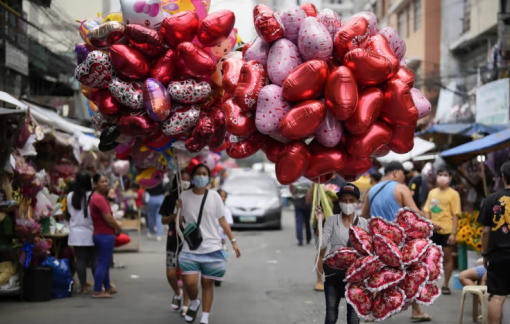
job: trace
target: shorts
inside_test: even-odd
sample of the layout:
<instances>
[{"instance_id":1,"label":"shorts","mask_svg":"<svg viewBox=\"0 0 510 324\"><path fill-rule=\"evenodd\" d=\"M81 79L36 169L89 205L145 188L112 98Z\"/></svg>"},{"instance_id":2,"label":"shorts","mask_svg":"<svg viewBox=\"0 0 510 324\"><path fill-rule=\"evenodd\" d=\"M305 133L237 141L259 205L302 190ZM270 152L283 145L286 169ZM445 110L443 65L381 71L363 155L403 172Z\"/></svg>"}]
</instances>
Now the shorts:
<instances>
[{"instance_id":1,"label":"shorts","mask_svg":"<svg viewBox=\"0 0 510 324\"><path fill-rule=\"evenodd\" d=\"M179 264L183 275L198 274L200 272L203 278L211 279L217 281L221 281L226 271L226 259L222 250L216 251L204 254L198 254L183 252L180 253L179 258Z\"/></svg>"},{"instance_id":2,"label":"shorts","mask_svg":"<svg viewBox=\"0 0 510 324\"><path fill-rule=\"evenodd\" d=\"M446 247L450 246L448 243L449 236L452 234L441 234L434 232L432 237L431 238L432 242L442 247Z\"/></svg>"},{"instance_id":3,"label":"shorts","mask_svg":"<svg viewBox=\"0 0 510 324\"><path fill-rule=\"evenodd\" d=\"M487 271L483 265L479 266L476 266L475 269L477 275L479 279L482 279L485 274Z\"/></svg>"},{"instance_id":4,"label":"shorts","mask_svg":"<svg viewBox=\"0 0 510 324\"><path fill-rule=\"evenodd\" d=\"M174 252L175 251L167 251L166 254L166 265L167 269L175 269L179 267L179 265L178 258L179 254Z\"/></svg>"},{"instance_id":5,"label":"shorts","mask_svg":"<svg viewBox=\"0 0 510 324\"><path fill-rule=\"evenodd\" d=\"M489 261L487 269L487 279L488 293L491 295L502 296L506 296L510 295L510 277L508 274L508 270L510 267L510 261L502 262L493 262Z\"/></svg>"}]
</instances>

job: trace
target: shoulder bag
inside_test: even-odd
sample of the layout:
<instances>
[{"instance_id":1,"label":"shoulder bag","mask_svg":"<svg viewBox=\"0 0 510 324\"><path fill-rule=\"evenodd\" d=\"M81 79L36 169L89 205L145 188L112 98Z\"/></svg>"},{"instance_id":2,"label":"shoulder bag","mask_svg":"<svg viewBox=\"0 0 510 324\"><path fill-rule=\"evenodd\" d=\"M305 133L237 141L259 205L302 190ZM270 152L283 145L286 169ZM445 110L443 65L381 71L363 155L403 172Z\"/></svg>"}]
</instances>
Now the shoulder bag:
<instances>
[{"instance_id":1,"label":"shoulder bag","mask_svg":"<svg viewBox=\"0 0 510 324\"><path fill-rule=\"evenodd\" d=\"M197 223L192 223L187 226L184 231L183 234L185 240L188 244L189 248L193 251L199 248L203 240L200 229L200 225L202 217L204 205L208 194L208 190L206 190L201 204L199 213Z\"/></svg>"}]
</instances>

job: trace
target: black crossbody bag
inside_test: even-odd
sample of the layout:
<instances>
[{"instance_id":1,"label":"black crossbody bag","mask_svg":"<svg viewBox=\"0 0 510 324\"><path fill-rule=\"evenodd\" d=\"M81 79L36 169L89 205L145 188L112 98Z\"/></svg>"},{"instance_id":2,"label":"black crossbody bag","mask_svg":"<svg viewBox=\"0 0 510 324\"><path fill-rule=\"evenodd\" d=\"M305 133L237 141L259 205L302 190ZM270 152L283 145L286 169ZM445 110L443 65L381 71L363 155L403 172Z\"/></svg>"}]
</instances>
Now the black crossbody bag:
<instances>
[{"instance_id":1,"label":"black crossbody bag","mask_svg":"<svg viewBox=\"0 0 510 324\"><path fill-rule=\"evenodd\" d=\"M206 190L201 204L197 222L196 224L194 223L189 224L184 231L183 235L191 251L197 250L200 246L203 240L200 229L200 225L202 218L203 210L206 199L208 194L208 190Z\"/></svg>"}]
</instances>

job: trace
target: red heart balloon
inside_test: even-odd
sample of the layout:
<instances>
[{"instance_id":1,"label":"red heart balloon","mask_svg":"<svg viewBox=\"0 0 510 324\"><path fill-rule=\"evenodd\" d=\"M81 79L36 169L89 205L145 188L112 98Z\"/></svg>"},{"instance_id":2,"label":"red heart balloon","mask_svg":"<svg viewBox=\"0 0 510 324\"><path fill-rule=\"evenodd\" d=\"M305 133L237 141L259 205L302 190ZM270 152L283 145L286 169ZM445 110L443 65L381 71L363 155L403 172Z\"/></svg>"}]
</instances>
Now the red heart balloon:
<instances>
[{"instance_id":1,"label":"red heart balloon","mask_svg":"<svg viewBox=\"0 0 510 324\"><path fill-rule=\"evenodd\" d=\"M173 100L181 103L190 104L198 103L203 102L211 95L212 91L211 87L206 81L197 82L193 79L189 79L184 81L174 81L170 83L168 87L168 91Z\"/></svg>"},{"instance_id":2,"label":"red heart balloon","mask_svg":"<svg viewBox=\"0 0 510 324\"><path fill-rule=\"evenodd\" d=\"M392 127L392 137L390 141L387 145L389 149L396 153L400 154L404 154L409 152L413 149L414 145L414 141L415 127L406 127L397 125Z\"/></svg>"},{"instance_id":3,"label":"red heart balloon","mask_svg":"<svg viewBox=\"0 0 510 324\"><path fill-rule=\"evenodd\" d=\"M221 147L224 142L226 131L226 120L225 115L221 108L217 107L213 107L208 113L208 116L212 119L214 123L215 131L211 140L209 144L210 148L217 148Z\"/></svg>"},{"instance_id":4,"label":"red heart balloon","mask_svg":"<svg viewBox=\"0 0 510 324\"><path fill-rule=\"evenodd\" d=\"M388 267L384 267L378 271L374 273L374 275L367 280L367 289L371 292L377 292L394 287L400 284L404 280L406 273L401 269L396 269Z\"/></svg>"},{"instance_id":5,"label":"red heart balloon","mask_svg":"<svg viewBox=\"0 0 510 324\"><path fill-rule=\"evenodd\" d=\"M392 125L397 125L409 127L415 127L418 119L418 112L413 101L410 89L406 83L398 79L390 79L385 85L383 90L384 98L383 105L380 116L382 120Z\"/></svg>"},{"instance_id":6,"label":"red heart balloon","mask_svg":"<svg viewBox=\"0 0 510 324\"><path fill-rule=\"evenodd\" d=\"M264 143L261 148L264 153L265 153L268 160L274 163L276 163L279 153L284 147L285 145L282 143L274 139L269 137Z\"/></svg>"},{"instance_id":7,"label":"red heart balloon","mask_svg":"<svg viewBox=\"0 0 510 324\"><path fill-rule=\"evenodd\" d=\"M401 248L402 256L402 261L405 267L412 266L416 265L424 258L428 248L432 242L427 239L417 239L406 242L405 245Z\"/></svg>"},{"instance_id":8,"label":"red heart balloon","mask_svg":"<svg viewBox=\"0 0 510 324\"><path fill-rule=\"evenodd\" d=\"M221 10L210 14L199 23L197 34L197 37L201 44L206 47L211 47L219 45L222 41L226 39L232 31L235 24L235 16L233 12L229 10Z\"/></svg>"},{"instance_id":9,"label":"red heart balloon","mask_svg":"<svg viewBox=\"0 0 510 324\"><path fill-rule=\"evenodd\" d=\"M164 133L160 128L154 135L148 137L144 140L144 144L151 150L155 151L162 152L169 148L173 143L175 140L179 140L177 136L169 136Z\"/></svg>"},{"instance_id":10,"label":"red heart balloon","mask_svg":"<svg viewBox=\"0 0 510 324\"><path fill-rule=\"evenodd\" d=\"M226 150L227 155L232 158L237 159L242 159L251 156L261 149L265 139L263 135L257 132L245 138L232 135L227 132L225 136L225 141L227 145Z\"/></svg>"},{"instance_id":11,"label":"red heart balloon","mask_svg":"<svg viewBox=\"0 0 510 324\"><path fill-rule=\"evenodd\" d=\"M351 242L353 248L359 253L363 255L373 255L373 245L372 238L368 232L360 227L355 226L351 226L349 230L349 238Z\"/></svg>"},{"instance_id":12,"label":"red heart balloon","mask_svg":"<svg viewBox=\"0 0 510 324\"><path fill-rule=\"evenodd\" d=\"M377 121L365 134L353 135L348 135L347 142L347 150L350 155L361 158L370 157L373 152L382 145L386 144L390 141L392 133L390 126L383 122Z\"/></svg>"},{"instance_id":13,"label":"red heart balloon","mask_svg":"<svg viewBox=\"0 0 510 324\"><path fill-rule=\"evenodd\" d=\"M396 215L395 222L404 229L408 240L419 239L426 239L432 236L433 232L433 227L431 222L427 219L418 214L417 212L409 208L405 207L398 211Z\"/></svg>"},{"instance_id":14,"label":"red heart balloon","mask_svg":"<svg viewBox=\"0 0 510 324\"><path fill-rule=\"evenodd\" d=\"M387 145L382 145L374 151L371 156L372 157L383 157L389 154L391 150L389 148Z\"/></svg>"},{"instance_id":15,"label":"red heart balloon","mask_svg":"<svg viewBox=\"0 0 510 324\"><path fill-rule=\"evenodd\" d=\"M159 55L164 49L165 44L159 32L153 29L143 26L135 24L130 24L125 27L124 34L127 39L132 46L142 53L146 54L153 57Z\"/></svg>"},{"instance_id":16,"label":"red heart balloon","mask_svg":"<svg viewBox=\"0 0 510 324\"><path fill-rule=\"evenodd\" d=\"M426 253L423 259L423 261L426 265L429 271L428 281L431 282L438 280L440 276L443 272L443 252L441 247L435 244L431 244Z\"/></svg>"},{"instance_id":17,"label":"red heart balloon","mask_svg":"<svg viewBox=\"0 0 510 324\"><path fill-rule=\"evenodd\" d=\"M358 102L358 89L356 80L351 70L344 66L340 66L333 69L327 80L325 91L324 93L326 104L330 112L338 119L342 121L346 120L355 112Z\"/></svg>"},{"instance_id":18,"label":"red heart balloon","mask_svg":"<svg viewBox=\"0 0 510 324\"><path fill-rule=\"evenodd\" d=\"M93 47L99 49L106 49L110 46L119 42L123 40L125 30L124 26L120 22L114 21L109 21L93 28L88 35L88 38Z\"/></svg>"},{"instance_id":19,"label":"red heart balloon","mask_svg":"<svg viewBox=\"0 0 510 324\"><path fill-rule=\"evenodd\" d=\"M184 132L196 125L199 119L200 115L200 107L195 105L178 105L173 107L171 113L170 118L161 123L161 128L163 132L167 135L176 135L180 133Z\"/></svg>"},{"instance_id":20,"label":"red heart balloon","mask_svg":"<svg viewBox=\"0 0 510 324\"><path fill-rule=\"evenodd\" d=\"M327 255L322 261L332 268L342 270L347 270L357 259L361 257L359 253L353 248L349 247L342 247L337 250Z\"/></svg>"},{"instance_id":21,"label":"red heart balloon","mask_svg":"<svg viewBox=\"0 0 510 324\"><path fill-rule=\"evenodd\" d=\"M432 305L435 300L441 295L441 291L436 283L427 283L421 290L419 295L416 299L417 303L425 306L429 306Z\"/></svg>"},{"instance_id":22,"label":"red heart balloon","mask_svg":"<svg viewBox=\"0 0 510 324\"><path fill-rule=\"evenodd\" d=\"M168 17L163 20L161 24L160 31L161 34L168 45L175 49L180 44L186 42L192 42L196 35L199 23L199 18L197 14L193 11L184 11Z\"/></svg>"},{"instance_id":23,"label":"red heart balloon","mask_svg":"<svg viewBox=\"0 0 510 324\"><path fill-rule=\"evenodd\" d=\"M318 11L315 5L311 3L306 3L302 5L301 6L301 7L308 17L316 17L318 13Z\"/></svg>"},{"instance_id":24,"label":"red heart balloon","mask_svg":"<svg viewBox=\"0 0 510 324\"><path fill-rule=\"evenodd\" d=\"M272 12L261 12L256 16L254 21L255 29L259 37L263 40L268 44L270 44L279 39L284 37L284 27L279 17L276 13Z\"/></svg>"},{"instance_id":25,"label":"red heart balloon","mask_svg":"<svg viewBox=\"0 0 510 324\"><path fill-rule=\"evenodd\" d=\"M241 137L246 137L256 132L257 130L255 123L255 119L253 115L249 112L243 112L233 99L229 99L229 100L221 106L226 117L226 127L227 131L233 135Z\"/></svg>"},{"instance_id":26,"label":"red heart balloon","mask_svg":"<svg viewBox=\"0 0 510 324\"><path fill-rule=\"evenodd\" d=\"M368 255L363 257L356 260L347 270L345 279L351 283L360 282L365 280L371 277L375 272L378 258L376 256Z\"/></svg>"},{"instance_id":27,"label":"red heart balloon","mask_svg":"<svg viewBox=\"0 0 510 324\"><path fill-rule=\"evenodd\" d=\"M326 114L326 108L325 104L317 100L309 100L307 101L301 102L291 109L282 119L279 126L279 133L286 138L294 140L303 138L313 134L325 118Z\"/></svg>"},{"instance_id":28,"label":"red heart balloon","mask_svg":"<svg viewBox=\"0 0 510 324\"><path fill-rule=\"evenodd\" d=\"M405 82L409 87L411 90L414 86L415 76L415 74L413 70L409 68L401 65L397 72L393 77L395 79L399 79Z\"/></svg>"},{"instance_id":29,"label":"red heart balloon","mask_svg":"<svg viewBox=\"0 0 510 324\"><path fill-rule=\"evenodd\" d=\"M253 10L253 18L255 22L255 19L259 14L264 12L268 13L272 13L274 12L273 9L272 9L266 5L262 4L259 4L255 6Z\"/></svg>"},{"instance_id":30,"label":"red heart balloon","mask_svg":"<svg viewBox=\"0 0 510 324\"><path fill-rule=\"evenodd\" d=\"M119 131L123 134L134 136L149 136L157 132L159 128L159 124L151 119L149 117L146 112L140 112L138 113L132 113L128 115L121 116L117 124Z\"/></svg>"},{"instance_id":31,"label":"red heart balloon","mask_svg":"<svg viewBox=\"0 0 510 324\"><path fill-rule=\"evenodd\" d=\"M376 216L370 218L368 222L369 222L369 228L372 235L379 234L386 237L398 245L404 243L406 236L403 228L396 224L380 217Z\"/></svg>"},{"instance_id":32,"label":"red heart balloon","mask_svg":"<svg viewBox=\"0 0 510 324\"><path fill-rule=\"evenodd\" d=\"M372 158L357 158L351 155L347 155L344 160L344 164L343 168L337 171L340 176L347 181L352 182L356 181L358 178L372 168Z\"/></svg>"},{"instance_id":33,"label":"red heart balloon","mask_svg":"<svg viewBox=\"0 0 510 324\"><path fill-rule=\"evenodd\" d=\"M134 143L131 151L132 153L133 162L136 167L144 169L155 166L161 154L157 151L151 150L145 145L145 141L141 138L137 138Z\"/></svg>"},{"instance_id":34,"label":"red heart balloon","mask_svg":"<svg viewBox=\"0 0 510 324\"><path fill-rule=\"evenodd\" d=\"M118 115L124 110L122 105L117 101L113 97L108 89L102 89L93 93L93 101L96 105L101 113L106 116Z\"/></svg>"},{"instance_id":35,"label":"red heart balloon","mask_svg":"<svg viewBox=\"0 0 510 324\"><path fill-rule=\"evenodd\" d=\"M326 147L322 145L316 140L313 140L308 146L311 156L310 164L304 175L305 177L310 178L316 178L322 175L328 174L342 168L344 164L344 160L346 155L345 151L340 150L338 147Z\"/></svg>"},{"instance_id":36,"label":"red heart balloon","mask_svg":"<svg viewBox=\"0 0 510 324\"><path fill-rule=\"evenodd\" d=\"M395 314L399 313L405 303L405 294L403 290L397 287L395 287L383 291L376 296L374 300L372 310L373 318L377 321L382 321Z\"/></svg>"},{"instance_id":37,"label":"red heart balloon","mask_svg":"<svg viewBox=\"0 0 510 324\"><path fill-rule=\"evenodd\" d=\"M115 73L109 56L101 51L91 51L88 55L85 61L75 68L75 77L80 83L91 88L106 88L112 77Z\"/></svg>"},{"instance_id":38,"label":"red heart balloon","mask_svg":"<svg viewBox=\"0 0 510 324\"><path fill-rule=\"evenodd\" d=\"M234 99L236 103L242 110L246 111L255 110L257 106L257 102L260 91L266 84L267 76L266 70L261 63L254 61L245 62L240 71L240 75L234 95Z\"/></svg>"},{"instance_id":39,"label":"red heart balloon","mask_svg":"<svg viewBox=\"0 0 510 324\"><path fill-rule=\"evenodd\" d=\"M331 173L326 174L319 176L321 177L310 178L306 178L309 180L313 182L313 183L322 184L328 183L333 177L333 172Z\"/></svg>"},{"instance_id":40,"label":"red heart balloon","mask_svg":"<svg viewBox=\"0 0 510 324\"><path fill-rule=\"evenodd\" d=\"M138 110L143 109L143 103L142 82L126 82L121 80L117 78L115 78L110 81L108 88L112 96L119 102L123 105L133 110Z\"/></svg>"},{"instance_id":41,"label":"red heart balloon","mask_svg":"<svg viewBox=\"0 0 510 324\"><path fill-rule=\"evenodd\" d=\"M211 75L216 71L215 62L211 56L204 50L199 46L195 44L189 42L185 42L177 45L177 67L184 73L190 76L195 77L206 77Z\"/></svg>"},{"instance_id":42,"label":"red heart balloon","mask_svg":"<svg viewBox=\"0 0 510 324\"><path fill-rule=\"evenodd\" d=\"M191 152L198 152L202 150L211 140L214 134L215 129L214 128L214 123L212 119L205 114L202 114L199 119L197 124L191 133L190 137L186 141L185 145L187 149Z\"/></svg>"},{"instance_id":43,"label":"red heart balloon","mask_svg":"<svg viewBox=\"0 0 510 324\"><path fill-rule=\"evenodd\" d=\"M169 49L159 57L150 69L150 77L155 79L162 83L164 86L168 86L173 76L176 63L176 53L171 49Z\"/></svg>"},{"instance_id":44,"label":"red heart balloon","mask_svg":"<svg viewBox=\"0 0 510 324\"><path fill-rule=\"evenodd\" d=\"M222 66L223 74L222 82L222 86L226 93L231 94L229 95L234 95L240 77L242 66L245 64L244 60L234 57L233 57L223 62Z\"/></svg>"},{"instance_id":45,"label":"red heart balloon","mask_svg":"<svg viewBox=\"0 0 510 324\"><path fill-rule=\"evenodd\" d=\"M369 32L369 23L365 18L361 17L354 17L348 20L347 23L342 26L334 37L334 46L335 54L338 60L342 60L345 54L350 50L357 48L364 48L368 40Z\"/></svg>"},{"instance_id":46,"label":"red heart balloon","mask_svg":"<svg viewBox=\"0 0 510 324\"><path fill-rule=\"evenodd\" d=\"M374 250L376 255L387 265L391 267L398 268L402 267L402 254L400 250L396 244L388 238L379 234L373 236Z\"/></svg>"},{"instance_id":47,"label":"red heart balloon","mask_svg":"<svg viewBox=\"0 0 510 324\"><path fill-rule=\"evenodd\" d=\"M276 163L276 175L279 182L283 185L288 185L298 180L304 173L310 164L311 156L306 144L301 141L291 141L285 145L279 154ZM292 165L292 167L288 166Z\"/></svg>"},{"instance_id":48,"label":"red heart balloon","mask_svg":"<svg viewBox=\"0 0 510 324\"><path fill-rule=\"evenodd\" d=\"M398 286L405 292L406 296L406 301L411 301L418 297L423 287L424 287L429 276L429 272L425 263L419 263L418 265L411 267L407 268L406 271L407 273L405 279Z\"/></svg>"},{"instance_id":49,"label":"red heart balloon","mask_svg":"<svg viewBox=\"0 0 510 324\"><path fill-rule=\"evenodd\" d=\"M349 67L352 71L359 85L364 86L370 86L379 84L389 79L394 73L389 59L377 53L361 48L357 48L346 53L344 57L345 66Z\"/></svg>"},{"instance_id":50,"label":"red heart balloon","mask_svg":"<svg viewBox=\"0 0 510 324\"><path fill-rule=\"evenodd\" d=\"M359 92L357 108L351 116L345 121L344 125L351 134L361 134L366 133L375 122L379 116L383 101L383 92L378 88L365 88Z\"/></svg>"},{"instance_id":51,"label":"red heart balloon","mask_svg":"<svg viewBox=\"0 0 510 324\"><path fill-rule=\"evenodd\" d=\"M116 70L119 74L128 78L137 80L140 79L144 79L148 76L149 72L149 64L146 58L139 51L134 48L127 45L121 44L115 44L110 47L110 56L112 63Z\"/></svg>"},{"instance_id":52,"label":"red heart balloon","mask_svg":"<svg viewBox=\"0 0 510 324\"><path fill-rule=\"evenodd\" d=\"M373 36L369 39L367 49L371 50L387 58L391 62L392 70L393 74L397 73L400 63L390 46L389 41L382 35L378 34Z\"/></svg>"},{"instance_id":53,"label":"red heart balloon","mask_svg":"<svg viewBox=\"0 0 510 324\"><path fill-rule=\"evenodd\" d=\"M329 69L327 63L321 60L311 60L302 64L292 71L290 75L284 80L282 87L282 94L284 98L290 101L304 101L318 98L322 95L327 79L328 81Z\"/></svg>"},{"instance_id":54,"label":"red heart balloon","mask_svg":"<svg viewBox=\"0 0 510 324\"><path fill-rule=\"evenodd\" d=\"M345 297L347 302L353 307L360 318L367 319L370 317L372 311L373 299L373 294L368 291L364 282L360 282L358 283L348 283L345 288L346 290Z\"/></svg>"}]
</instances>

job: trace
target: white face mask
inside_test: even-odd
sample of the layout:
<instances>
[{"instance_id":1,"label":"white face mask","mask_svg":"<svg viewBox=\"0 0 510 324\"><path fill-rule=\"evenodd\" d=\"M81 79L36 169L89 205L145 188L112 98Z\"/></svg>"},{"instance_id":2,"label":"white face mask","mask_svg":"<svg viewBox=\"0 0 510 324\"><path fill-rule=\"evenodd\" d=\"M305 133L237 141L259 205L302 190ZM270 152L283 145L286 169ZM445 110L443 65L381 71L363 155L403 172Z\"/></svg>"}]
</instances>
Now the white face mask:
<instances>
[{"instance_id":1,"label":"white face mask","mask_svg":"<svg viewBox=\"0 0 510 324\"><path fill-rule=\"evenodd\" d=\"M345 215L350 215L354 213L356 211L357 207L357 203L350 203L352 204L346 203L339 203L340 207L342 211Z\"/></svg>"},{"instance_id":2,"label":"white face mask","mask_svg":"<svg viewBox=\"0 0 510 324\"><path fill-rule=\"evenodd\" d=\"M182 190L187 190L190 186L191 182L190 184L190 181L181 181L181 186Z\"/></svg>"}]
</instances>

